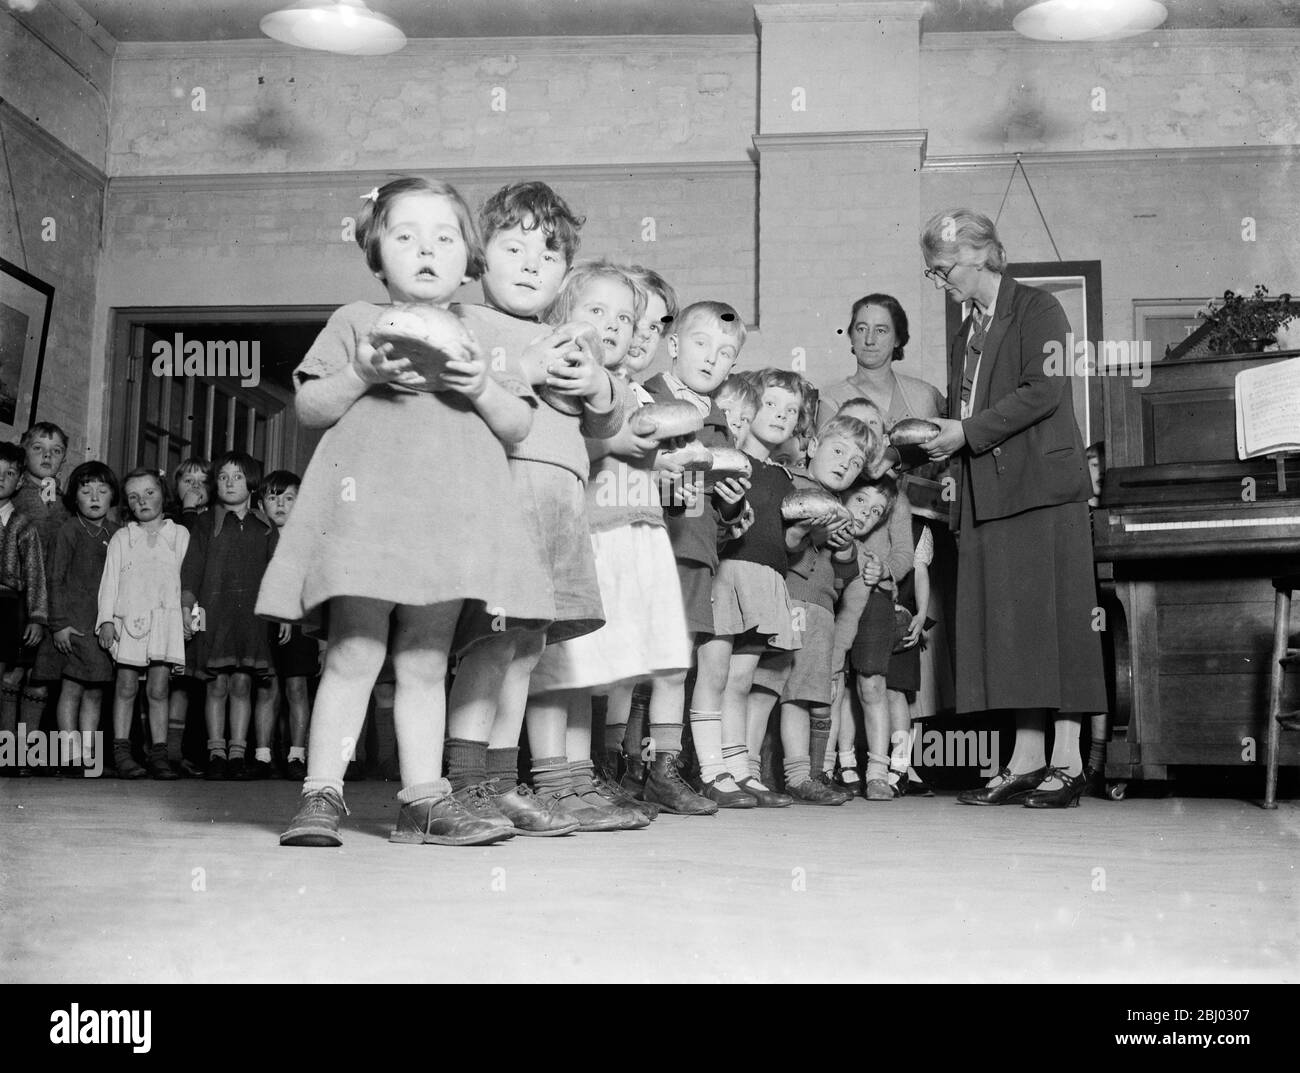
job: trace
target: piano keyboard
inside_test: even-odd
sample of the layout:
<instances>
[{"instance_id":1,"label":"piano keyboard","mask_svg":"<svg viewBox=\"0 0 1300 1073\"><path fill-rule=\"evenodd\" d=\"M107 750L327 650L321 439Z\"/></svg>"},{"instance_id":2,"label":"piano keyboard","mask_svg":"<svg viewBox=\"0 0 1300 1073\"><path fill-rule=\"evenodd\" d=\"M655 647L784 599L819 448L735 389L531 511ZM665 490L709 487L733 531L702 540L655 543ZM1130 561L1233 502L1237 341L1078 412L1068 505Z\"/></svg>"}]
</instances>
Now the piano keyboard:
<instances>
[{"instance_id":1,"label":"piano keyboard","mask_svg":"<svg viewBox=\"0 0 1300 1073\"><path fill-rule=\"evenodd\" d=\"M1287 516L1198 519L1171 521L1139 522L1124 518L1122 523L1124 532L1139 532L1202 529L1270 527L1284 525L1293 525L1300 526L1300 515Z\"/></svg>"}]
</instances>

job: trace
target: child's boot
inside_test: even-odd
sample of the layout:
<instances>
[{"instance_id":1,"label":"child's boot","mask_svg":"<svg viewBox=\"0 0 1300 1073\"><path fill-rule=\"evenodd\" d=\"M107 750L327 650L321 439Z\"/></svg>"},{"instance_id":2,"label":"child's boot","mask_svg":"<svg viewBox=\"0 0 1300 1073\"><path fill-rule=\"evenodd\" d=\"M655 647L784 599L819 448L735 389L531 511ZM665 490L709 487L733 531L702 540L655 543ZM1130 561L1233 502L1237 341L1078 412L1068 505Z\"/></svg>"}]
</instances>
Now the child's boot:
<instances>
[{"instance_id":1,"label":"child's boot","mask_svg":"<svg viewBox=\"0 0 1300 1073\"><path fill-rule=\"evenodd\" d=\"M681 815L714 815L720 810L716 803L693 791L682 777L678 764L677 753L657 752L645 778L644 799L655 804L667 813Z\"/></svg>"},{"instance_id":2,"label":"child's boot","mask_svg":"<svg viewBox=\"0 0 1300 1073\"><path fill-rule=\"evenodd\" d=\"M172 767L168 760L167 753L167 746L155 744L150 747L146 762L148 773L153 779L161 781L170 781L177 780L179 776Z\"/></svg>"},{"instance_id":3,"label":"child's boot","mask_svg":"<svg viewBox=\"0 0 1300 1073\"><path fill-rule=\"evenodd\" d=\"M128 739L114 739L113 745L114 757L114 765L118 778L132 780L146 777L148 773L145 769L135 761L131 753L131 747Z\"/></svg>"}]
</instances>

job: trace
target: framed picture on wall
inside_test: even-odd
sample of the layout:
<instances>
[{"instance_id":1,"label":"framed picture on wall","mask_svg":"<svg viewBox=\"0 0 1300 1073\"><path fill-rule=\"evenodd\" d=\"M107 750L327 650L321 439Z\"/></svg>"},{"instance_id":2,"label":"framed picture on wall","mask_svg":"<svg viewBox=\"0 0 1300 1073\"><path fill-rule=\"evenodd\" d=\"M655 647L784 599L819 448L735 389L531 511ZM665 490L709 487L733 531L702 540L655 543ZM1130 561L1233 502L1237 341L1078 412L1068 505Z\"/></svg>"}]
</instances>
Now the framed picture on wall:
<instances>
[{"instance_id":1,"label":"framed picture on wall","mask_svg":"<svg viewBox=\"0 0 1300 1073\"><path fill-rule=\"evenodd\" d=\"M1076 420L1085 447L1103 439L1105 431L1102 384L1096 370L1102 356L1101 261L1009 262L1005 273L1021 283L1047 291L1059 300L1065 311L1073 337L1076 372L1071 375L1071 388ZM969 302L958 311L953 302L946 303L948 340L955 336L969 311ZM1079 356L1095 355L1095 361L1080 361Z\"/></svg>"},{"instance_id":2,"label":"framed picture on wall","mask_svg":"<svg viewBox=\"0 0 1300 1073\"><path fill-rule=\"evenodd\" d=\"M7 261L0 259L0 437L8 440L15 439L25 431L35 418L41 375L51 316L54 288Z\"/></svg>"},{"instance_id":3,"label":"framed picture on wall","mask_svg":"<svg viewBox=\"0 0 1300 1073\"><path fill-rule=\"evenodd\" d=\"M1183 299L1134 300L1134 334L1136 339L1150 343L1151 360L1156 361L1164 360L1167 352L1185 341L1189 335L1206 322L1196 316L1209 302L1209 298L1189 298Z\"/></svg>"}]
</instances>

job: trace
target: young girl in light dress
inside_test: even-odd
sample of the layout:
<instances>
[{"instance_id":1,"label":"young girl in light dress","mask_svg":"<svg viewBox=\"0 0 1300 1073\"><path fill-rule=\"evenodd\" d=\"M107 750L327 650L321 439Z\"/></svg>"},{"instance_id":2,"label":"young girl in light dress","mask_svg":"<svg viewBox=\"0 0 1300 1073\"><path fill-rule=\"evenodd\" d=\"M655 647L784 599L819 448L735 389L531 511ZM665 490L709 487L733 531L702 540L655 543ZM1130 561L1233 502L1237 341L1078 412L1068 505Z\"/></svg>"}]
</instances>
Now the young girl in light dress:
<instances>
[{"instance_id":1,"label":"young girl in light dress","mask_svg":"<svg viewBox=\"0 0 1300 1073\"><path fill-rule=\"evenodd\" d=\"M657 454L655 441L632 433L638 403L627 381L619 377L628 412L622 433L612 439L588 440L588 451L593 460L587 495L592 547L606 623L594 632L547 647L530 681L529 719L546 709L568 709L565 749L569 767L569 787L584 830L628 829L647 825L658 810L634 799L592 769L592 691L617 686L611 703L618 723L626 724L632 684L640 678L684 674L690 664L690 642L674 560L651 470ZM605 261L578 264L569 274L549 318L555 323L580 322L593 326L601 336L605 368L614 372L623 364L648 298L626 271ZM679 705L676 724L679 750L681 729Z\"/></svg>"},{"instance_id":2,"label":"young girl in light dress","mask_svg":"<svg viewBox=\"0 0 1300 1073\"><path fill-rule=\"evenodd\" d=\"M482 634L460 633L461 650L481 640L496 622L542 629L554 614L548 586L515 511L503 442L519 441L530 428L535 400L527 384L492 376L478 346L468 334L436 385L405 358L394 358L391 344L372 345L369 333L386 307L356 301L335 312L297 370L296 414L306 427L325 428L263 581L256 612L270 618L293 622L315 612L328 639L325 664L313 710L302 806L281 838L282 845L338 846L344 772L363 723L369 697L390 645L396 678L395 717L403 788L393 841L461 845L490 843L512 835L511 824L475 817L455 798L441 772L446 711L445 677L462 611L485 623ZM357 241L392 302L446 308L458 286L481 273L483 255L468 209L455 189L438 181L403 177L371 193L357 223Z\"/></svg>"},{"instance_id":3,"label":"young girl in light dress","mask_svg":"<svg viewBox=\"0 0 1300 1073\"><path fill-rule=\"evenodd\" d=\"M123 479L122 491L131 520L110 539L98 597L97 633L100 646L108 651L117 666L113 712L114 762L119 777L133 779L149 774L132 758L129 739L141 671L145 671L150 741L150 769L157 778L175 777L166 761L169 678L172 668L185 665L185 639L191 634L181 606L181 568L190 540L189 532L165 516L168 494L160 473L136 468Z\"/></svg>"}]
</instances>

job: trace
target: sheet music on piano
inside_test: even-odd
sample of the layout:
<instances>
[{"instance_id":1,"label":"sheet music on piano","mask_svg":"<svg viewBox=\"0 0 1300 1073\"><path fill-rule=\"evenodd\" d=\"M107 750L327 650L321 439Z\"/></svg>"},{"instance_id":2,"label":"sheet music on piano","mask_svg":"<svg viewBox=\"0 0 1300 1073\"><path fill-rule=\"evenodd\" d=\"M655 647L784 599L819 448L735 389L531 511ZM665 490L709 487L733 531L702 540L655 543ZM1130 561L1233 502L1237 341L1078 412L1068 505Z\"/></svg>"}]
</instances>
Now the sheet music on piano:
<instances>
[{"instance_id":1,"label":"sheet music on piano","mask_svg":"<svg viewBox=\"0 0 1300 1073\"><path fill-rule=\"evenodd\" d=\"M1300 451L1300 357L1242 370L1235 376L1236 434L1238 457L1243 460L1266 455Z\"/></svg>"}]
</instances>

